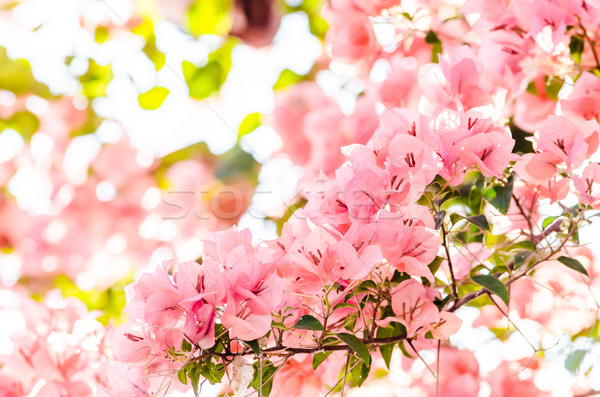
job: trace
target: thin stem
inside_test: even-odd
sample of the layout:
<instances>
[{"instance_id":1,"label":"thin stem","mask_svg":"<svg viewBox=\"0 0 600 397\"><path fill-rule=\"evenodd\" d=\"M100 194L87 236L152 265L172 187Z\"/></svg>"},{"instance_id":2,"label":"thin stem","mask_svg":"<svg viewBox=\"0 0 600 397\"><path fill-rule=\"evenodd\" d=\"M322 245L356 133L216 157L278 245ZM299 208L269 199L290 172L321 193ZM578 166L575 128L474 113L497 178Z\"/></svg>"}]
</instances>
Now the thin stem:
<instances>
[{"instance_id":1,"label":"thin stem","mask_svg":"<svg viewBox=\"0 0 600 397\"><path fill-rule=\"evenodd\" d=\"M447 240L447 234L443 222L441 226L442 236L442 243L445 250L451 277L452 285L451 284L452 289L452 293L456 301L459 297L457 289L457 285L452 263Z\"/></svg>"},{"instance_id":2,"label":"thin stem","mask_svg":"<svg viewBox=\"0 0 600 397\"><path fill-rule=\"evenodd\" d=\"M350 352L347 353L347 358L346 362L345 367L341 389L341 397L344 397L346 380L347 378L348 369L350 358Z\"/></svg>"},{"instance_id":3,"label":"thin stem","mask_svg":"<svg viewBox=\"0 0 600 397\"><path fill-rule=\"evenodd\" d=\"M598 54L595 47L595 41L590 38L588 34L587 30L581 22L580 16L576 15L575 16L579 23L579 27L580 27L583 33L584 37L589 43L596 64L596 68L600 70L600 62Z\"/></svg>"}]
</instances>

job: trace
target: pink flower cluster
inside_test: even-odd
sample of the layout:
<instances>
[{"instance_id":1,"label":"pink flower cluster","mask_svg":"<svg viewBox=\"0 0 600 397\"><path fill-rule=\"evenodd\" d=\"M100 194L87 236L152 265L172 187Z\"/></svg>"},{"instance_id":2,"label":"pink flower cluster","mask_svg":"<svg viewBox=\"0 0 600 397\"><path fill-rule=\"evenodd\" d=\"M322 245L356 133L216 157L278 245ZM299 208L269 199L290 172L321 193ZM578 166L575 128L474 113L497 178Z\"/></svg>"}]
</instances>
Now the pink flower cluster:
<instances>
[{"instance_id":1,"label":"pink flower cluster","mask_svg":"<svg viewBox=\"0 0 600 397\"><path fill-rule=\"evenodd\" d=\"M13 352L10 356L0 356L0 395L7 397L17 397L31 395L42 397L69 396L81 397L94 395L97 385L106 385L109 381L105 368L110 361L110 352L108 340L111 330L104 327L96 320L94 313L89 313L83 304L75 299L63 299L56 290L47 295L43 303L23 299L21 303L21 312L25 319L25 328L12 334Z\"/></svg>"},{"instance_id":2,"label":"pink flower cluster","mask_svg":"<svg viewBox=\"0 0 600 397\"><path fill-rule=\"evenodd\" d=\"M270 330L273 312L282 305L282 279L276 274L273 261L265 252L252 246L249 230L239 232L234 227L228 231L214 234L212 239L204 242L204 254L201 265L196 262L186 262L178 264L172 277L168 272L170 263L165 262L151 274L145 274L129 289L130 301L126 309L131 322L118 328L115 332L112 345L114 353L120 361L161 374L165 371L175 371L182 365L166 353L171 349L180 349L184 341L205 350L215 345L215 322L221 323L227 329L231 338L249 341L262 337ZM129 395L132 390L154 390L165 380L159 376L147 376L143 370L133 372L127 382L120 382L120 387L111 389L111 396Z\"/></svg>"}]
</instances>

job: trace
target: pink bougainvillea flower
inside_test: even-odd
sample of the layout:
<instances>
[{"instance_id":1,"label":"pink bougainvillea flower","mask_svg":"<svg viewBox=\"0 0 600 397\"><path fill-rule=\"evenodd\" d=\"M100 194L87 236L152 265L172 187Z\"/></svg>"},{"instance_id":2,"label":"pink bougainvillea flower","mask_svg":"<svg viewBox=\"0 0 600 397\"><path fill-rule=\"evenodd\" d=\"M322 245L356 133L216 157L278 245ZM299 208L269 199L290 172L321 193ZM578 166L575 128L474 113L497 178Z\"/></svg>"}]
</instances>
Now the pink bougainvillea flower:
<instances>
[{"instance_id":1,"label":"pink bougainvillea flower","mask_svg":"<svg viewBox=\"0 0 600 397\"><path fill-rule=\"evenodd\" d=\"M380 325L384 326L391 321L396 321L402 323L406 328L408 337L414 336L418 331L425 332L429 329L431 324L440 323L440 314L432 299L436 295L414 279L409 279L402 282L391 291L392 295L392 306L395 316L385 318L379 321Z\"/></svg>"},{"instance_id":2,"label":"pink bougainvillea flower","mask_svg":"<svg viewBox=\"0 0 600 397\"><path fill-rule=\"evenodd\" d=\"M573 181L579 196L579 202L585 205L589 205L597 209L600 207L600 165L596 163L590 163L584 170L581 176L573 176Z\"/></svg>"}]
</instances>

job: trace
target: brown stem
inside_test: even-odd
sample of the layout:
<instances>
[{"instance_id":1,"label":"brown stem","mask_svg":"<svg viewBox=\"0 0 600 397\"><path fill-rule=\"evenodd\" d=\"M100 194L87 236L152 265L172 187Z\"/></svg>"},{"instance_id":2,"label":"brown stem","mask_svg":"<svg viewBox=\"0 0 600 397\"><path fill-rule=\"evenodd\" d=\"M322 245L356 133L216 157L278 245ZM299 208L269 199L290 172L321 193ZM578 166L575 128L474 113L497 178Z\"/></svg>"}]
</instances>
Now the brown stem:
<instances>
[{"instance_id":1,"label":"brown stem","mask_svg":"<svg viewBox=\"0 0 600 397\"><path fill-rule=\"evenodd\" d=\"M590 38L586 29L582 23L580 17L577 15L575 15L579 23L579 26L582 30L584 37L588 42L591 48L592 53L596 64L596 68L600 70L600 62L598 54L595 47L595 41Z\"/></svg>"},{"instance_id":2,"label":"brown stem","mask_svg":"<svg viewBox=\"0 0 600 397\"><path fill-rule=\"evenodd\" d=\"M526 221L528 225L530 237L532 241L534 239L533 230L533 225L530 218L525 212L518 198L513 194L512 195L512 199L513 198L515 203L521 214Z\"/></svg>"},{"instance_id":3,"label":"brown stem","mask_svg":"<svg viewBox=\"0 0 600 397\"><path fill-rule=\"evenodd\" d=\"M447 240L447 234L445 228L442 222L441 228L442 234L442 243L444 247L447 258L449 270L450 270L452 285L451 284L452 289L452 293L456 301L459 299L459 295L458 295L456 279L454 273L448 245Z\"/></svg>"}]
</instances>

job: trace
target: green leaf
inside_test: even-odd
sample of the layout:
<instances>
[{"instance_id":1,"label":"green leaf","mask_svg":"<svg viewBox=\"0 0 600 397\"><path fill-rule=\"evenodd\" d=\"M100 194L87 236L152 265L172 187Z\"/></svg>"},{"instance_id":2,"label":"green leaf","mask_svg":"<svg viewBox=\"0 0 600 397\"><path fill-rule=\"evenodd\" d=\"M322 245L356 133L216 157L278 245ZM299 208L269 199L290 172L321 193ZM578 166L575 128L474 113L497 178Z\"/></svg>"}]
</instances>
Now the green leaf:
<instances>
[{"instance_id":1,"label":"green leaf","mask_svg":"<svg viewBox=\"0 0 600 397\"><path fill-rule=\"evenodd\" d=\"M348 333L338 333L337 336L340 340L348 345L358 356L365 364L370 365L371 360L370 353L367 347L363 343L360 339L353 335Z\"/></svg>"},{"instance_id":2,"label":"green leaf","mask_svg":"<svg viewBox=\"0 0 600 397\"><path fill-rule=\"evenodd\" d=\"M391 343L384 345L379 345L379 350L387 368L390 369L390 364L393 351L395 343ZM386 338L394 336L395 329L391 327L387 327L383 328L379 328L377 331L377 338Z\"/></svg>"},{"instance_id":3,"label":"green leaf","mask_svg":"<svg viewBox=\"0 0 600 397\"><path fill-rule=\"evenodd\" d=\"M491 275L479 275L471 277L473 281L480 285L489 291L497 295L508 305L509 301L509 294L507 289L505 285L498 279Z\"/></svg>"},{"instance_id":4,"label":"green leaf","mask_svg":"<svg viewBox=\"0 0 600 397\"><path fill-rule=\"evenodd\" d=\"M449 294L442 300L437 298L432 302L435 304L439 311L443 311L441 310L445 307L452 297L453 296Z\"/></svg>"},{"instance_id":5,"label":"green leaf","mask_svg":"<svg viewBox=\"0 0 600 397\"><path fill-rule=\"evenodd\" d=\"M587 352L584 350L579 349L570 353L567 358L565 362L565 368L569 370L571 373L575 374L578 370Z\"/></svg>"},{"instance_id":6,"label":"green leaf","mask_svg":"<svg viewBox=\"0 0 600 397\"><path fill-rule=\"evenodd\" d=\"M560 216L552 216L554 217L549 217L545 219L544 220L542 223L542 229L546 229L548 226L552 224L554 220L558 218Z\"/></svg>"},{"instance_id":7,"label":"green leaf","mask_svg":"<svg viewBox=\"0 0 600 397\"><path fill-rule=\"evenodd\" d=\"M564 84L564 80L558 77L554 76L545 76L545 87L546 93L549 98L553 100L558 100L558 94L562 88Z\"/></svg>"},{"instance_id":8,"label":"green leaf","mask_svg":"<svg viewBox=\"0 0 600 397\"><path fill-rule=\"evenodd\" d=\"M363 362L361 365L355 365L351 371L351 375L355 386L360 387L368 377L370 370L370 363L368 364Z\"/></svg>"},{"instance_id":9,"label":"green leaf","mask_svg":"<svg viewBox=\"0 0 600 397\"><path fill-rule=\"evenodd\" d=\"M407 350L404 344L404 342L402 339L398 344L399 347L404 356L411 359L415 359L414 358Z\"/></svg>"},{"instance_id":10,"label":"green leaf","mask_svg":"<svg viewBox=\"0 0 600 397\"><path fill-rule=\"evenodd\" d=\"M150 90L144 93L138 95L138 101L141 108L149 110L154 110L159 108L163 103L169 93L169 89L162 87L155 87Z\"/></svg>"},{"instance_id":11,"label":"green leaf","mask_svg":"<svg viewBox=\"0 0 600 397\"><path fill-rule=\"evenodd\" d=\"M429 30L425 38L426 43L431 44L432 44L433 48L432 49L432 62L434 63L438 63L439 54L442 53L442 44L438 37L437 36L434 31L430 30Z\"/></svg>"},{"instance_id":12,"label":"green leaf","mask_svg":"<svg viewBox=\"0 0 600 397\"><path fill-rule=\"evenodd\" d=\"M184 22L185 26L190 33L197 36L205 34L224 35L228 33L231 28L232 22L232 16L230 11L230 7L233 1L227 0L195 0L188 11Z\"/></svg>"},{"instance_id":13,"label":"green leaf","mask_svg":"<svg viewBox=\"0 0 600 397\"><path fill-rule=\"evenodd\" d=\"M360 293L365 292L371 290L376 290L377 286L375 282L371 280L366 280L362 282L355 288L356 292Z\"/></svg>"},{"instance_id":14,"label":"green leaf","mask_svg":"<svg viewBox=\"0 0 600 397\"><path fill-rule=\"evenodd\" d=\"M535 251L536 250L536 246L533 242L529 241L521 241L511 245L507 250L523 249L531 251Z\"/></svg>"},{"instance_id":15,"label":"green leaf","mask_svg":"<svg viewBox=\"0 0 600 397\"><path fill-rule=\"evenodd\" d=\"M284 323L282 322L272 322L271 327L274 328L280 329L286 331L288 330Z\"/></svg>"},{"instance_id":16,"label":"green leaf","mask_svg":"<svg viewBox=\"0 0 600 397\"><path fill-rule=\"evenodd\" d=\"M332 312L334 312L337 310L342 308L347 307L351 308L356 309L356 306L345 302L340 302L333 307Z\"/></svg>"},{"instance_id":17,"label":"green leaf","mask_svg":"<svg viewBox=\"0 0 600 397\"><path fill-rule=\"evenodd\" d=\"M473 214L480 214L483 197L482 193L476 186L472 186L469 194L468 201L468 205L471 210Z\"/></svg>"},{"instance_id":18,"label":"green leaf","mask_svg":"<svg viewBox=\"0 0 600 397\"><path fill-rule=\"evenodd\" d=\"M186 368L183 368L178 371L177 376L179 380L182 384L187 385L187 381Z\"/></svg>"},{"instance_id":19,"label":"green leaf","mask_svg":"<svg viewBox=\"0 0 600 397\"><path fill-rule=\"evenodd\" d=\"M182 341L181 350L184 352L190 352L192 349L192 347L190 343L185 339Z\"/></svg>"},{"instance_id":20,"label":"green leaf","mask_svg":"<svg viewBox=\"0 0 600 397\"><path fill-rule=\"evenodd\" d=\"M260 346L257 340L254 340L250 341L243 341L247 346L251 348L255 355L260 355Z\"/></svg>"},{"instance_id":21,"label":"green leaf","mask_svg":"<svg viewBox=\"0 0 600 397\"><path fill-rule=\"evenodd\" d=\"M471 223L487 231L490 231L490 226L485 215L481 214L480 215L476 215L467 217L466 220Z\"/></svg>"},{"instance_id":22,"label":"green leaf","mask_svg":"<svg viewBox=\"0 0 600 397\"><path fill-rule=\"evenodd\" d=\"M198 365L197 363L196 365L192 366L190 370L188 371L188 375L191 381L192 387L196 396L198 396L198 390L200 374L200 373Z\"/></svg>"},{"instance_id":23,"label":"green leaf","mask_svg":"<svg viewBox=\"0 0 600 397\"><path fill-rule=\"evenodd\" d=\"M303 315L293 326L292 328L307 330L322 331L323 327L321 323L314 317L310 315Z\"/></svg>"},{"instance_id":24,"label":"green leaf","mask_svg":"<svg viewBox=\"0 0 600 397\"><path fill-rule=\"evenodd\" d=\"M558 257L558 261L562 263L566 266L585 275L589 277L589 275L586 270L583 266L578 260L564 256Z\"/></svg>"},{"instance_id":25,"label":"green leaf","mask_svg":"<svg viewBox=\"0 0 600 397\"><path fill-rule=\"evenodd\" d=\"M516 254L514 258L514 262L515 264L514 268L516 269L523 265L528 258L533 254L533 251L521 251Z\"/></svg>"},{"instance_id":26,"label":"green leaf","mask_svg":"<svg viewBox=\"0 0 600 397\"><path fill-rule=\"evenodd\" d=\"M261 125L261 117L260 113L251 113L246 115L240 124L238 128L238 142L244 136L252 132Z\"/></svg>"},{"instance_id":27,"label":"green leaf","mask_svg":"<svg viewBox=\"0 0 600 397\"><path fill-rule=\"evenodd\" d=\"M199 371L201 376L208 380L212 385L220 383L225 371L224 364L220 363L221 364L214 364L210 361L203 365L199 366Z\"/></svg>"},{"instance_id":28,"label":"green leaf","mask_svg":"<svg viewBox=\"0 0 600 397\"><path fill-rule=\"evenodd\" d=\"M313 360L312 365L313 365L313 369L316 370L323 361L332 354L332 351L324 351L326 352L321 352L317 353L313 356Z\"/></svg>"},{"instance_id":29,"label":"green leaf","mask_svg":"<svg viewBox=\"0 0 600 397\"><path fill-rule=\"evenodd\" d=\"M577 64L581 64L582 53L583 53L585 44L582 36L577 34L571 36L569 46L570 52L573 59Z\"/></svg>"},{"instance_id":30,"label":"green leaf","mask_svg":"<svg viewBox=\"0 0 600 397\"><path fill-rule=\"evenodd\" d=\"M437 256L436 257L428 266L429 269L434 276L444 259L443 257Z\"/></svg>"},{"instance_id":31,"label":"green leaf","mask_svg":"<svg viewBox=\"0 0 600 397\"><path fill-rule=\"evenodd\" d=\"M508 179L508 180L505 186L495 186L486 190L484 195L486 200L495 207L503 214L506 215L508 211L511 201L515 178L512 174Z\"/></svg>"},{"instance_id":32,"label":"green leaf","mask_svg":"<svg viewBox=\"0 0 600 397\"><path fill-rule=\"evenodd\" d=\"M199 67L188 61L183 61L182 68L184 78L189 88L191 97L201 99L206 98L215 92L219 90L223 83L224 83L231 68L231 53L238 40L233 39L228 39L219 49L209 54L207 62L204 66Z\"/></svg>"},{"instance_id":33,"label":"green leaf","mask_svg":"<svg viewBox=\"0 0 600 397\"><path fill-rule=\"evenodd\" d=\"M273 384L274 376L278 368L269 360L262 360L262 372L261 369L261 362L256 360L253 364L254 372L252 381L250 384L259 394L264 397L268 397L271 393ZM262 375L262 385L261 382L261 373Z\"/></svg>"}]
</instances>

